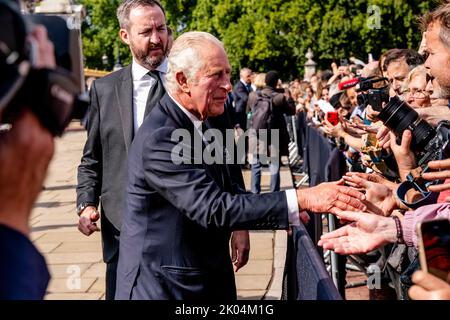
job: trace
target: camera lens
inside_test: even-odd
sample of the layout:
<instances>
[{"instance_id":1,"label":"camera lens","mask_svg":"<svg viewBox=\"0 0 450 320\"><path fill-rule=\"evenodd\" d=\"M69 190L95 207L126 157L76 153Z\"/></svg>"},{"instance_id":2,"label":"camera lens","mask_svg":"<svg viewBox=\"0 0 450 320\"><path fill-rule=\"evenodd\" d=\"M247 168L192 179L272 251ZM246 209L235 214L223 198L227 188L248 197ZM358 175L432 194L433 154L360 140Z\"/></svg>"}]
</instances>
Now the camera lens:
<instances>
[{"instance_id":1,"label":"camera lens","mask_svg":"<svg viewBox=\"0 0 450 320\"><path fill-rule=\"evenodd\" d=\"M417 154L423 151L425 147L433 138L436 134L436 131L425 121L419 117L417 112L404 101L403 101L397 96L391 98L389 102L381 112L378 117L390 130L394 132L398 139L401 139L403 132L407 129L411 130L412 134L411 150Z\"/></svg>"}]
</instances>

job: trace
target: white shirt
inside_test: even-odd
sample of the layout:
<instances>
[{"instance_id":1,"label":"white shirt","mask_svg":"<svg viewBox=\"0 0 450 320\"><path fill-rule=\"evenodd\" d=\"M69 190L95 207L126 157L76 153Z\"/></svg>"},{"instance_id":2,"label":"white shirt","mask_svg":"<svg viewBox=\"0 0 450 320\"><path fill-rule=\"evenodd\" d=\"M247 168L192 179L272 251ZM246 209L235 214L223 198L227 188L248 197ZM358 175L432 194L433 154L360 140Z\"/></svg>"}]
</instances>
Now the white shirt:
<instances>
[{"instance_id":1,"label":"white shirt","mask_svg":"<svg viewBox=\"0 0 450 320\"><path fill-rule=\"evenodd\" d=\"M149 92L151 88L157 81L148 75L149 70L144 67L140 65L133 59L132 66L133 94L133 120L134 134L135 134L143 122L145 110ZM165 83L165 75L167 71L168 66L166 57L161 64L156 68L156 71L159 71L162 82Z\"/></svg>"},{"instance_id":2,"label":"white shirt","mask_svg":"<svg viewBox=\"0 0 450 320\"><path fill-rule=\"evenodd\" d=\"M295 189L289 189L285 191L287 201L288 213L288 218L290 226L296 226L300 225L299 210L296 191ZM176 100L169 94L169 96L174 102L191 121L196 129L199 133L201 137L203 137L202 128L202 121L184 107Z\"/></svg>"}]
</instances>

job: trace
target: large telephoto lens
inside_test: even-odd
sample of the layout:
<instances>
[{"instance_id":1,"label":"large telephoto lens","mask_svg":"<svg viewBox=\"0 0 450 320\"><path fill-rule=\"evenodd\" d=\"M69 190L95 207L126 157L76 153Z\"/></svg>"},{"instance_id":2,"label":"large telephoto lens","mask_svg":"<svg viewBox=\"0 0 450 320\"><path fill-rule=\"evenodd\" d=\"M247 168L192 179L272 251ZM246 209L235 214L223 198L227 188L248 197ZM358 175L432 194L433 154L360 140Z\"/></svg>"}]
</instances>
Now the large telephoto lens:
<instances>
[{"instance_id":1,"label":"large telephoto lens","mask_svg":"<svg viewBox=\"0 0 450 320\"><path fill-rule=\"evenodd\" d=\"M419 117L417 112L404 101L403 101L397 96L393 96L381 112L378 117L390 130L394 132L400 142L404 130L409 129L412 133L412 140L410 148L414 153L419 154L423 151L426 146L436 134L436 131L425 121Z\"/></svg>"}]
</instances>

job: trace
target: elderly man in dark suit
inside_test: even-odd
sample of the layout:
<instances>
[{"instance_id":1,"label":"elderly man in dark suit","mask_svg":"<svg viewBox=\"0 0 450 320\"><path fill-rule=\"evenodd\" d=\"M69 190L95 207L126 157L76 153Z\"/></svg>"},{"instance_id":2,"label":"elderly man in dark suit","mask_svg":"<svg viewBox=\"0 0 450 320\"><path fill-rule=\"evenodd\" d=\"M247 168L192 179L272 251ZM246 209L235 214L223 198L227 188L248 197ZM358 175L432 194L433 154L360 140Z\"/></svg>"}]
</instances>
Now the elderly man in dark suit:
<instances>
[{"instance_id":1,"label":"elderly man in dark suit","mask_svg":"<svg viewBox=\"0 0 450 320\"><path fill-rule=\"evenodd\" d=\"M166 77L166 87L168 91L145 120L130 149L128 168L127 207L121 235L116 299L148 299L231 300L236 299L236 289L228 245L231 231L246 229L287 229L290 224L299 224L299 209L320 212L334 212L344 209L357 209L365 206L360 201L365 197L355 190L333 183L323 184L308 190L294 190L256 195L248 193L243 194L230 177L228 150L220 144L220 131L209 130L205 124L207 117L223 114L227 94L231 89L230 78L231 68L222 43L210 34L202 32L189 32L182 35L175 41L169 56L169 68ZM211 149L215 150L216 160L209 162L206 155ZM215 140L210 142L211 133Z\"/></svg>"},{"instance_id":2,"label":"elderly man in dark suit","mask_svg":"<svg viewBox=\"0 0 450 320\"><path fill-rule=\"evenodd\" d=\"M240 79L236 83L233 90L233 94L235 105L236 125L239 125L240 128L245 131L247 128L247 119L246 112L248 97L250 92L252 91L251 82L252 71L248 68L244 68L240 70Z\"/></svg>"}]
</instances>

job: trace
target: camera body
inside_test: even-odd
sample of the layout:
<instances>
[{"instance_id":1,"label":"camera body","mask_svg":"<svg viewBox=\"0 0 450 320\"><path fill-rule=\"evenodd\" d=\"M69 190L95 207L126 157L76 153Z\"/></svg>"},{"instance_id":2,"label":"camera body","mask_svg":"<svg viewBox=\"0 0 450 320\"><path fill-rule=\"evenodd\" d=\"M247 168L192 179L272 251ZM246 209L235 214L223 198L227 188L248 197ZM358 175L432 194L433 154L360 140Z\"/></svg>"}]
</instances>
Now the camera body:
<instances>
[{"instance_id":1,"label":"camera body","mask_svg":"<svg viewBox=\"0 0 450 320\"><path fill-rule=\"evenodd\" d=\"M56 50L56 56L59 67L55 69L37 69L33 67L34 55L37 51L34 47L32 42L27 41L27 36L34 21L40 23L44 20L52 24L58 20L59 33L68 36L69 31L66 25L61 24L61 17L39 17L23 16L17 3L13 1L0 0L0 23L3 28L0 38L0 110L2 117L0 121L13 123L16 116L25 107L33 111L45 127L54 135L61 135L72 119L81 119L86 112L88 105L88 99L81 95L81 77L77 78L73 73L80 73L81 64L77 65L67 50L58 50L58 48L66 47L59 42L53 42ZM54 32L49 30L49 35ZM81 52L81 46L78 51Z\"/></svg>"},{"instance_id":2,"label":"camera body","mask_svg":"<svg viewBox=\"0 0 450 320\"><path fill-rule=\"evenodd\" d=\"M384 88L380 89L371 89L369 90L365 93L361 93L357 96L357 100L359 105L364 106L364 108L370 105L372 106L373 110L377 111L381 111L383 103L387 103L389 100L389 93L387 88Z\"/></svg>"},{"instance_id":3,"label":"camera body","mask_svg":"<svg viewBox=\"0 0 450 320\"><path fill-rule=\"evenodd\" d=\"M381 111L383 103L387 103L389 100L389 90L387 85L380 88L374 88L374 84L382 81L386 81L386 78L379 77L375 77L363 78L361 77L357 87L357 91L359 94L357 97L359 105L364 106L364 109L368 105L372 106L373 110L377 111Z\"/></svg>"}]
</instances>

